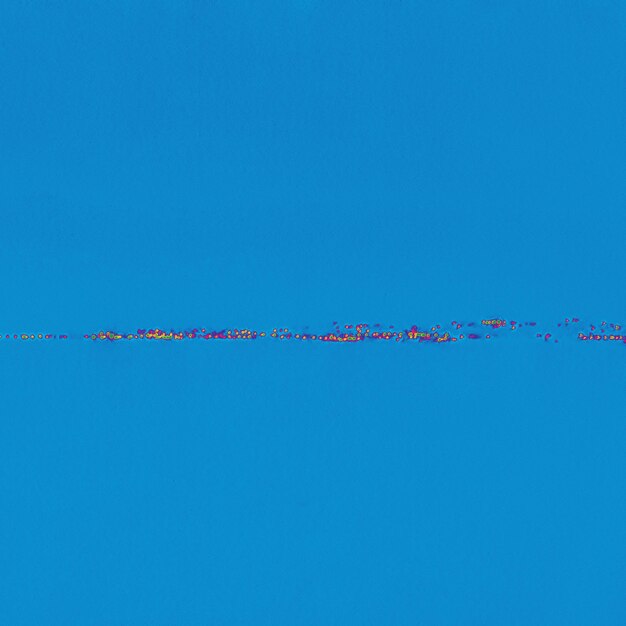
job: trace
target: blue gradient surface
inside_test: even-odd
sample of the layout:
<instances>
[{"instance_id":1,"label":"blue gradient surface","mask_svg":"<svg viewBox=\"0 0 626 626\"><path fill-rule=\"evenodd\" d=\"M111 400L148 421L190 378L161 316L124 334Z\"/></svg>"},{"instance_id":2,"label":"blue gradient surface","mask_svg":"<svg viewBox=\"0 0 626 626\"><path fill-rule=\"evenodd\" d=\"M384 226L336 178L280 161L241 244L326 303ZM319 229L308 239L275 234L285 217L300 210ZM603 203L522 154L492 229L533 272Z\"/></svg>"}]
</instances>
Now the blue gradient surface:
<instances>
[{"instance_id":1,"label":"blue gradient surface","mask_svg":"<svg viewBox=\"0 0 626 626\"><path fill-rule=\"evenodd\" d=\"M626 323L625 101L626 17L623 2L328 2L320 0L189 2L14 2L0 7L0 332L84 333L92 330L183 327L330 328L331 321L405 325L498 316L553 324L568 316ZM623 625L626 621L626 353L624 344L548 343L506 339L460 345L370 344L0 342L0 622L7 624L225 624Z\"/></svg>"}]
</instances>

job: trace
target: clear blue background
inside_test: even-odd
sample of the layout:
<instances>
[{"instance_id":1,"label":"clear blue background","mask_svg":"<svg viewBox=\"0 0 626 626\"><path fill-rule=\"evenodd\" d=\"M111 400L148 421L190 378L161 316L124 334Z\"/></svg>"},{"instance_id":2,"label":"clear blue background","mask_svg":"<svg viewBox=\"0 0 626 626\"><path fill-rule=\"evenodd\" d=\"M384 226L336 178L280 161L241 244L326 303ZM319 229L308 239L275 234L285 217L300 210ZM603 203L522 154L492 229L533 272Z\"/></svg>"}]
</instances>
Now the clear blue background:
<instances>
[{"instance_id":1,"label":"clear blue background","mask_svg":"<svg viewBox=\"0 0 626 626\"><path fill-rule=\"evenodd\" d=\"M626 322L625 99L626 9L620 0L456 2L191 1L177 2L4 2L0 14L0 332L77 333L145 327L237 326L327 329L332 321L409 325L500 315L552 324L565 317ZM93 344L86 342L0 343L0 621L5 624L392 624L621 625L626 623L626 353L622 344L546 343L509 338L461 345L214 343Z\"/></svg>"}]
</instances>

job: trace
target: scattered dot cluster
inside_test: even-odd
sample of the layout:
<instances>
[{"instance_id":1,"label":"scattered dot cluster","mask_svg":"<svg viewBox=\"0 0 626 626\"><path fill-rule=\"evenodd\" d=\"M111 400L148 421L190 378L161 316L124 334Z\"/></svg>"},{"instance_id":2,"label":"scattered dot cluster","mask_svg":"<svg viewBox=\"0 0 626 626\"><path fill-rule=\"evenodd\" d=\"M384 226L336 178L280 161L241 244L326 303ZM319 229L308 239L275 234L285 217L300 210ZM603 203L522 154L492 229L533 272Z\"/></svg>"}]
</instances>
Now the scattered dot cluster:
<instances>
[{"instance_id":1,"label":"scattered dot cluster","mask_svg":"<svg viewBox=\"0 0 626 626\"><path fill-rule=\"evenodd\" d=\"M306 342L355 343L369 341L434 343L438 344L497 339L509 334L524 335L546 342L557 342L574 338L580 341L620 342L626 344L626 336L621 325L604 321L599 324L583 324L579 318L566 318L547 331L537 332L537 322L506 319L496 317L474 322L453 321L446 325L438 324L420 327L414 324L407 329L397 329L393 326L384 327L380 324L349 324L341 326L334 321L330 331L317 333L290 330L286 327L277 327L267 331L242 328L215 330L196 328L189 330L139 329L134 332L124 333L109 330L83 334L84 339L94 341L183 341L196 340L219 341L248 341L252 340ZM7 340L40 341L77 339L81 336L63 334L21 333L0 335L0 343Z\"/></svg>"},{"instance_id":2,"label":"scattered dot cluster","mask_svg":"<svg viewBox=\"0 0 626 626\"><path fill-rule=\"evenodd\" d=\"M12 334L0 335L0 341L9 340L20 340L24 341L43 340L65 340L69 339L69 336L64 334L47 334L37 333L35 334L21 333L19 334Z\"/></svg>"},{"instance_id":3,"label":"scattered dot cluster","mask_svg":"<svg viewBox=\"0 0 626 626\"><path fill-rule=\"evenodd\" d=\"M384 327L379 324L370 325L365 323L341 325L333 321L332 330L318 333L293 331L286 327L277 327L267 331L239 328L207 331L206 328L188 330L139 329L133 333L120 333L112 331L104 331L83 335L87 339L104 341L138 340L176 341L189 340L218 340L240 341L264 339L296 342L312 341L338 343L354 343L366 341L438 343L451 343L472 340L491 340L511 333L528 335L546 342L559 343L559 338L572 338L571 328L577 330L576 338L585 341L620 341L626 344L626 334L620 334L621 325L603 321L597 326L591 323L585 331L579 318L567 318L548 332L536 332L537 323L533 321L524 322L499 318L490 318L475 322L453 321L446 325L438 324L425 327L414 325L401 331L393 326Z\"/></svg>"}]
</instances>

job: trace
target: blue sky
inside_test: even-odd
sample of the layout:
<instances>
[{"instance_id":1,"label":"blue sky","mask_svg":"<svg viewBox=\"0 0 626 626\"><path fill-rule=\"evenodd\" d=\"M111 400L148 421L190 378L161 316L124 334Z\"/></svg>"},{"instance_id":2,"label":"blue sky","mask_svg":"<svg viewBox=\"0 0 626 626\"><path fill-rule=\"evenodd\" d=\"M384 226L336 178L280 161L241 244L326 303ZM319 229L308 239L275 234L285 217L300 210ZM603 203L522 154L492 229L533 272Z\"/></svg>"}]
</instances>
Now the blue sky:
<instances>
[{"instance_id":1,"label":"blue sky","mask_svg":"<svg viewBox=\"0 0 626 626\"><path fill-rule=\"evenodd\" d=\"M553 324L565 317L625 322L624 100L625 18L622 2L331 2L286 0L282 2L15 2L0 8L0 294L0 332L78 333L152 327L237 326L329 329L331 321L406 325L500 316ZM1 383L2 621L6 623L173 624L624 624L625 534L624 346L508 341L457 345L165 344L0 344Z\"/></svg>"}]
</instances>

